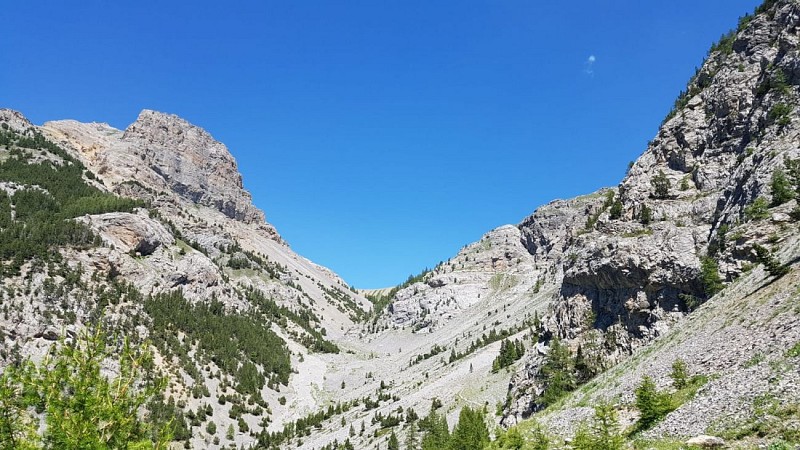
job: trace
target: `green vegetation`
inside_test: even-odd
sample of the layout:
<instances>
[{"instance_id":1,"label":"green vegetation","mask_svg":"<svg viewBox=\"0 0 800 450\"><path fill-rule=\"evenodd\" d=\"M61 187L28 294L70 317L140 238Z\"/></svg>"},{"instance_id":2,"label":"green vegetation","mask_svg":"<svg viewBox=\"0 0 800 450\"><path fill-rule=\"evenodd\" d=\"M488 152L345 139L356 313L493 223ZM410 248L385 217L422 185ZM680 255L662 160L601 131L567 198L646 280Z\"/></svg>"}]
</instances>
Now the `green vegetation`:
<instances>
[{"instance_id":1,"label":"green vegetation","mask_svg":"<svg viewBox=\"0 0 800 450\"><path fill-rule=\"evenodd\" d=\"M714 296L717 293L722 290L724 286L719 273L719 267L717 261L713 258L709 256L705 256L701 258L701 272L700 276L703 286L705 295L709 298Z\"/></svg>"},{"instance_id":2,"label":"green vegetation","mask_svg":"<svg viewBox=\"0 0 800 450\"><path fill-rule=\"evenodd\" d=\"M785 173L780 169L776 169L773 173L771 179L771 185L772 199L771 206L778 206L789 201L794 198L795 194L790 182Z\"/></svg>"},{"instance_id":3,"label":"green vegetation","mask_svg":"<svg viewBox=\"0 0 800 450\"><path fill-rule=\"evenodd\" d=\"M467 356L484 347L490 344L513 335L527 328L536 327L539 321L538 314L535 314L533 319L527 319L520 323L507 329L501 329L499 332L493 327L488 334L485 333L471 342L470 346L462 352L452 351L448 362L452 363Z\"/></svg>"},{"instance_id":4,"label":"green vegetation","mask_svg":"<svg viewBox=\"0 0 800 450\"><path fill-rule=\"evenodd\" d=\"M637 408L640 412L640 417L636 426L637 431L645 430L649 428L676 408L669 393L658 390L652 378L648 376L645 376L635 390L636 401L635 402Z\"/></svg>"},{"instance_id":5,"label":"green vegetation","mask_svg":"<svg viewBox=\"0 0 800 450\"><path fill-rule=\"evenodd\" d=\"M688 386L689 382L686 363L681 359L676 359L672 365L672 371L670 377L673 381L673 387L678 390L682 389Z\"/></svg>"},{"instance_id":6,"label":"green vegetation","mask_svg":"<svg viewBox=\"0 0 800 450\"><path fill-rule=\"evenodd\" d=\"M634 434L648 429L667 415L695 396L698 390L709 381L705 375L695 375L689 378L686 367L685 362L681 360L677 360L673 363L671 375L675 391L671 392L659 390L650 376L644 376L635 391L635 404L640 413L640 417L632 431Z\"/></svg>"},{"instance_id":7,"label":"green vegetation","mask_svg":"<svg viewBox=\"0 0 800 450\"><path fill-rule=\"evenodd\" d=\"M651 209L646 204L642 204L642 207L640 211L639 218L640 223L644 225L648 225L652 222L653 218L653 214Z\"/></svg>"},{"instance_id":8,"label":"green vegetation","mask_svg":"<svg viewBox=\"0 0 800 450\"><path fill-rule=\"evenodd\" d=\"M485 449L489 450L549 450L551 441L538 423L534 423L529 433L525 437L517 426L512 427L507 430L498 429L496 439Z\"/></svg>"},{"instance_id":9,"label":"green vegetation","mask_svg":"<svg viewBox=\"0 0 800 450\"><path fill-rule=\"evenodd\" d=\"M568 347L555 337L551 342L549 351L541 370L541 376L547 385L540 399L542 406L552 405L569 392L575 389L577 382L575 374L575 365Z\"/></svg>"},{"instance_id":10,"label":"green vegetation","mask_svg":"<svg viewBox=\"0 0 800 450\"><path fill-rule=\"evenodd\" d=\"M525 350L524 344L518 340L511 341L505 338L501 343L500 353L493 362L492 370L493 374L497 372L501 369L509 366L524 356Z\"/></svg>"},{"instance_id":11,"label":"green vegetation","mask_svg":"<svg viewBox=\"0 0 800 450\"><path fill-rule=\"evenodd\" d=\"M268 319L276 323L284 329L295 339L310 350L325 353L339 353L340 349L337 345L325 339L325 332L313 326L313 323L320 324L320 319L311 311L307 309L296 312L284 306L280 306L272 299L265 296L262 291L252 287L244 287L245 298L252 304ZM289 329L288 321L293 322L302 328L306 334L299 334Z\"/></svg>"},{"instance_id":12,"label":"green vegetation","mask_svg":"<svg viewBox=\"0 0 800 450\"><path fill-rule=\"evenodd\" d=\"M0 191L0 274L16 274L26 261L55 262L60 261L60 254L52 250L56 247L67 245L81 247L95 246L100 243L87 226L70 219L87 214L96 214L115 211L128 211L144 204L140 201L119 197L102 191L84 181L84 175L89 176L83 165L58 146L48 141L39 133L31 131L23 135L7 130L0 130L0 144L9 148L10 156L0 163L0 181L14 182L24 187L10 195ZM52 155L53 161L47 159L40 161L32 155L34 150L44 151ZM15 213L12 220L12 209Z\"/></svg>"},{"instance_id":13,"label":"green vegetation","mask_svg":"<svg viewBox=\"0 0 800 450\"><path fill-rule=\"evenodd\" d=\"M671 182L663 171L664 170L659 170L658 174L657 174L650 180L654 190L652 196L657 199L665 199L669 198L669 191L671 187Z\"/></svg>"},{"instance_id":14,"label":"green vegetation","mask_svg":"<svg viewBox=\"0 0 800 450\"><path fill-rule=\"evenodd\" d=\"M791 444L800 444L800 430L796 425L800 419L800 403L793 401L781 401L769 393L765 393L754 398L753 403L753 413L745 420L730 424L723 424L713 431L726 440L740 440L751 436L773 440L770 449L794 448Z\"/></svg>"},{"instance_id":15,"label":"green vegetation","mask_svg":"<svg viewBox=\"0 0 800 450\"><path fill-rule=\"evenodd\" d=\"M621 202L617 198L612 204L609 210L609 219L613 220L620 219L622 215L623 210L623 206Z\"/></svg>"},{"instance_id":16,"label":"green vegetation","mask_svg":"<svg viewBox=\"0 0 800 450\"><path fill-rule=\"evenodd\" d=\"M389 450L400 450L400 446L399 441L394 431L392 431L390 437L388 441L387 448Z\"/></svg>"},{"instance_id":17,"label":"green vegetation","mask_svg":"<svg viewBox=\"0 0 800 450\"><path fill-rule=\"evenodd\" d=\"M782 128L790 124L791 122L791 114L794 108L790 105L782 102L778 102L772 106L768 114L768 120Z\"/></svg>"},{"instance_id":18,"label":"green vegetation","mask_svg":"<svg viewBox=\"0 0 800 450\"><path fill-rule=\"evenodd\" d=\"M773 254L773 253L761 245L755 244L753 247L757 255L757 259L760 263L764 264L765 268L769 274L777 278L779 278L787 274L790 270L788 265L781 264L777 258Z\"/></svg>"},{"instance_id":19,"label":"green vegetation","mask_svg":"<svg viewBox=\"0 0 800 450\"><path fill-rule=\"evenodd\" d=\"M0 448L29 450L38 449L163 449L171 439L170 427L150 423L140 419L139 411L153 395L163 387L162 383L147 375L152 369L151 355L142 347L134 347L125 342L117 350L107 347L104 334L98 333L84 335L74 344L59 343L42 363L24 362L19 366L7 366L0 379ZM106 359L114 359L119 367L119 375L113 379L107 378L100 373Z\"/></svg>"},{"instance_id":20,"label":"green vegetation","mask_svg":"<svg viewBox=\"0 0 800 450\"><path fill-rule=\"evenodd\" d=\"M486 425L484 412L480 410L474 410L467 406L461 409L459 416L459 420L455 427L451 436L448 448L450 450L474 450L476 447L481 448L489 444L489 432Z\"/></svg>"},{"instance_id":21,"label":"green vegetation","mask_svg":"<svg viewBox=\"0 0 800 450\"><path fill-rule=\"evenodd\" d=\"M589 216L586 223L584 232L590 232L594 227L601 214L608 209L612 207L615 203L615 192L610 190L606 192L604 202L599 210ZM622 206L620 202L620 208Z\"/></svg>"},{"instance_id":22,"label":"green vegetation","mask_svg":"<svg viewBox=\"0 0 800 450\"><path fill-rule=\"evenodd\" d=\"M355 403L348 402L329 405L327 409L316 412L300 418L295 421L286 423L281 431L273 432L269 432L265 427L257 436L257 444L255 448L262 449L279 449L283 443L290 441L295 438L299 438L310 435L312 428L320 428L323 422L337 415L343 414L351 409Z\"/></svg>"},{"instance_id":23,"label":"green vegetation","mask_svg":"<svg viewBox=\"0 0 800 450\"><path fill-rule=\"evenodd\" d=\"M622 450L624 443L624 438L620 430L616 409L611 404L603 403L595 407L595 413L593 419L590 423L582 423L574 436L573 443L574 450Z\"/></svg>"},{"instance_id":24,"label":"green vegetation","mask_svg":"<svg viewBox=\"0 0 800 450\"><path fill-rule=\"evenodd\" d=\"M449 432L446 417L439 415L433 407L427 416L419 421L418 425L423 434L421 445L422 450L470 450L481 449L490 444L489 434L484 411L465 406L460 410L459 420L453 430L452 436Z\"/></svg>"},{"instance_id":25,"label":"green vegetation","mask_svg":"<svg viewBox=\"0 0 800 450\"><path fill-rule=\"evenodd\" d=\"M405 281L399 285L394 287L385 294L381 295L365 295L365 297L373 303L373 312L372 316L374 320L377 320L378 314L393 302L396 295L400 290L419 282L423 282L425 279L432 271L431 269L425 268L422 272L416 275L409 275Z\"/></svg>"},{"instance_id":26,"label":"green vegetation","mask_svg":"<svg viewBox=\"0 0 800 450\"><path fill-rule=\"evenodd\" d=\"M204 362L213 362L224 372L236 379L236 388L241 394L248 395L260 400L260 391L269 377L269 386L275 389L281 384L287 385L291 370L289 352L284 341L269 329L269 325L251 315L227 314L222 303L212 298L209 303L190 304L179 291L148 297L144 302L144 309L151 319L149 324L154 344L167 359L175 355L182 361L182 365L196 381L201 378L198 372L189 369L196 366L187 354L193 345L197 345L197 358ZM179 333L184 335L183 341L179 339Z\"/></svg>"},{"instance_id":27,"label":"green vegetation","mask_svg":"<svg viewBox=\"0 0 800 450\"><path fill-rule=\"evenodd\" d=\"M745 207L744 211L745 217L748 221L757 220L761 220L765 219L769 217L769 204L765 198L761 197L757 197L752 203Z\"/></svg>"}]
</instances>

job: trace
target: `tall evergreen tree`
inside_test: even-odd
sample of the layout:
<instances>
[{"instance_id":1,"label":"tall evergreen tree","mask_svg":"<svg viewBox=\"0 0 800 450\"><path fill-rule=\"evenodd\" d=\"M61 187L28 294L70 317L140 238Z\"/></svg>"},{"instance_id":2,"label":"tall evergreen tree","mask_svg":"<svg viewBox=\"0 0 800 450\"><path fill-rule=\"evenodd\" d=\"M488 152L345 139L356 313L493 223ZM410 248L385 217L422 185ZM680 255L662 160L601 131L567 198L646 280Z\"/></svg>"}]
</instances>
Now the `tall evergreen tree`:
<instances>
[{"instance_id":1,"label":"tall evergreen tree","mask_svg":"<svg viewBox=\"0 0 800 450\"><path fill-rule=\"evenodd\" d=\"M481 410L472 410L468 405L461 409L459 416L459 420L454 429L450 441L450 450L468 450L481 449L489 443L489 433L485 421L485 416Z\"/></svg>"}]
</instances>

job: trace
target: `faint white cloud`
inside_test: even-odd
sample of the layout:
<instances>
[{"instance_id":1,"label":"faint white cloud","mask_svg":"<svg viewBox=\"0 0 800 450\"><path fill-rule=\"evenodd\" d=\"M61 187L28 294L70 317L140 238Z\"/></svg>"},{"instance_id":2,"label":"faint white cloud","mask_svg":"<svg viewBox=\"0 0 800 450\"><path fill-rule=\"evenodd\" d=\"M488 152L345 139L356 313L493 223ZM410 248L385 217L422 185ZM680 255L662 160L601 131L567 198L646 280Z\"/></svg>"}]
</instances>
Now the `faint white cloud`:
<instances>
[{"instance_id":1,"label":"faint white cloud","mask_svg":"<svg viewBox=\"0 0 800 450\"><path fill-rule=\"evenodd\" d=\"M591 77L594 76L594 65L597 59L595 55L591 54L587 59L584 64L584 73Z\"/></svg>"}]
</instances>

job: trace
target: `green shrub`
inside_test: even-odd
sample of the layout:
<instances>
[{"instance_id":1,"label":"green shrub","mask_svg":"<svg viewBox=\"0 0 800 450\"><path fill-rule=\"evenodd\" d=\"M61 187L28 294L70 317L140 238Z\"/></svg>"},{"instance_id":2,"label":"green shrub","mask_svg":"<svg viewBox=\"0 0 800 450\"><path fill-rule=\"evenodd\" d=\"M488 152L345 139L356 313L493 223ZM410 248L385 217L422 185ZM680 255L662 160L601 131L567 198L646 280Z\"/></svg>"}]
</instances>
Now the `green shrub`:
<instances>
[{"instance_id":1,"label":"green shrub","mask_svg":"<svg viewBox=\"0 0 800 450\"><path fill-rule=\"evenodd\" d=\"M621 201L617 200L615 200L612 204L609 210L609 218L613 220L619 219L622 216L623 208Z\"/></svg>"},{"instance_id":2,"label":"green shrub","mask_svg":"<svg viewBox=\"0 0 800 450\"><path fill-rule=\"evenodd\" d=\"M644 225L648 225L652 222L653 218L653 214L651 209L645 204L643 204L640 212L639 219L640 223Z\"/></svg>"},{"instance_id":3,"label":"green shrub","mask_svg":"<svg viewBox=\"0 0 800 450\"><path fill-rule=\"evenodd\" d=\"M777 278L779 278L787 274L790 269L788 265L781 264L772 252L760 245L756 244L753 247L756 252L757 258L760 263L764 264L765 268L769 274Z\"/></svg>"},{"instance_id":4,"label":"green shrub","mask_svg":"<svg viewBox=\"0 0 800 450\"><path fill-rule=\"evenodd\" d=\"M614 407L606 403L602 403L595 407L595 413L593 418L589 424L583 423L577 431L573 440L573 449L578 450L621 450L624 445L624 439L621 433L616 411Z\"/></svg>"},{"instance_id":5,"label":"green shrub","mask_svg":"<svg viewBox=\"0 0 800 450\"><path fill-rule=\"evenodd\" d=\"M790 182L785 173L781 169L777 169L772 173L771 183L772 199L771 206L778 206L789 201L794 198L795 194Z\"/></svg>"},{"instance_id":6,"label":"green shrub","mask_svg":"<svg viewBox=\"0 0 800 450\"><path fill-rule=\"evenodd\" d=\"M772 106L768 114L768 120L772 123L776 124L780 127L785 127L791 123L791 119L790 115L793 110L792 106L782 102L778 102Z\"/></svg>"},{"instance_id":7,"label":"green shrub","mask_svg":"<svg viewBox=\"0 0 800 450\"><path fill-rule=\"evenodd\" d=\"M672 379L674 388L678 390L685 388L688 383L687 364L681 359L676 359L672 365L672 370L670 376Z\"/></svg>"},{"instance_id":8,"label":"green shrub","mask_svg":"<svg viewBox=\"0 0 800 450\"><path fill-rule=\"evenodd\" d=\"M449 450L469 450L480 449L489 444L489 432L486 425L484 413L480 410L465 406L461 409L458 422L454 428L448 447Z\"/></svg>"},{"instance_id":9,"label":"green shrub","mask_svg":"<svg viewBox=\"0 0 800 450\"><path fill-rule=\"evenodd\" d=\"M718 264L714 258L707 256L701 258L701 281L703 285L704 291L707 297L710 298L724 288L721 278L719 274L719 268Z\"/></svg>"},{"instance_id":10,"label":"green shrub","mask_svg":"<svg viewBox=\"0 0 800 450\"><path fill-rule=\"evenodd\" d=\"M755 220L761 220L765 219L769 217L769 210L768 202L762 197L758 197L749 205L745 207L744 212L745 216L748 221Z\"/></svg>"},{"instance_id":11,"label":"green shrub","mask_svg":"<svg viewBox=\"0 0 800 450\"><path fill-rule=\"evenodd\" d=\"M659 199L665 199L669 197L669 191L671 187L671 183L663 171L664 170L659 170L658 174L651 179L651 183L654 189L653 197Z\"/></svg>"},{"instance_id":12,"label":"green shrub","mask_svg":"<svg viewBox=\"0 0 800 450\"><path fill-rule=\"evenodd\" d=\"M786 356L789 357L796 357L800 356L800 342L798 342L786 352Z\"/></svg>"},{"instance_id":13,"label":"green shrub","mask_svg":"<svg viewBox=\"0 0 800 450\"><path fill-rule=\"evenodd\" d=\"M152 368L152 359L145 347L134 347L125 342L117 358L114 351L106 346L104 334L98 332L82 335L75 344L58 343L47 358L37 365L30 361L23 362L19 367L8 366L0 378L0 448L29 449L109 449L113 448L142 449L164 448L171 439L171 432L166 426L143 421L139 413L149 399L163 388L163 384L147 374ZM116 359L120 375L112 380L104 376L101 369L106 359ZM45 427L39 427L40 419ZM33 412L43 414L41 418Z\"/></svg>"},{"instance_id":14,"label":"green shrub","mask_svg":"<svg viewBox=\"0 0 800 450\"><path fill-rule=\"evenodd\" d=\"M555 337L550 344L550 348L540 372L544 382L545 388L540 399L540 403L544 406L553 404L566 394L575 389L577 383L574 371L574 362L568 347Z\"/></svg>"},{"instance_id":15,"label":"green shrub","mask_svg":"<svg viewBox=\"0 0 800 450\"><path fill-rule=\"evenodd\" d=\"M668 414L675 409L675 407L669 394L658 390L652 378L648 376L645 376L635 390L636 399L635 403L640 413L640 417L637 423L637 430L645 430L649 428Z\"/></svg>"}]
</instances>

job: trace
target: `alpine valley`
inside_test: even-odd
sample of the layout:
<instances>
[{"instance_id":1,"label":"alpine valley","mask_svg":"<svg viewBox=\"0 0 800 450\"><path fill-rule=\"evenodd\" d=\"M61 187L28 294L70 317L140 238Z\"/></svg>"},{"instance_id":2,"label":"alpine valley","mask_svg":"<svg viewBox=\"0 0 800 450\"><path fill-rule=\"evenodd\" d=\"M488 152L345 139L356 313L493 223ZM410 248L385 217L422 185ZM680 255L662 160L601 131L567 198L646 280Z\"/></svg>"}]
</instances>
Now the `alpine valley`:
<instances>
[{"instance_id":1,"label":"alpine valley","mask_svg":"<svg viewBox=\"0 0 800 450\"><path fill-rule=\"evenodd\" d=\"M146 109L123 131L104 124L63 120L34 125L16 110L0 109L0 368L0 448L391 449L672 449L698 447L793 449L800 446L800 137L800 1L768 0L713 46L642 155L630 167L620 185L542 206L518 224L495 228L448 260L392 289L356 290L330 270L296 254L250 199L231 153L209 133L176 116ZM127 417L138 447L113 441L121 416L102 416L96 446L52 433L55 411L65 411L60 424L81 416L63 405L80 398L81 374L100 373L118 400L133 392L145 393ZM75 361L97 361L95 366L62 362L67 353ZM44 432L43 446L23 444ZM47 388L47 372L63 375ZM138 347L146 356L136 360L130 347Z\"/></svg>"}]
</instances>

